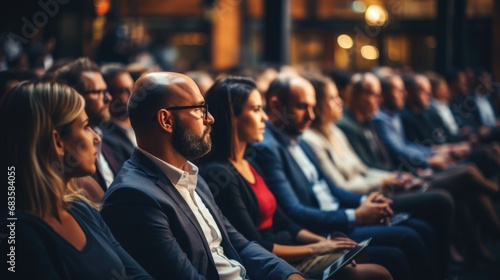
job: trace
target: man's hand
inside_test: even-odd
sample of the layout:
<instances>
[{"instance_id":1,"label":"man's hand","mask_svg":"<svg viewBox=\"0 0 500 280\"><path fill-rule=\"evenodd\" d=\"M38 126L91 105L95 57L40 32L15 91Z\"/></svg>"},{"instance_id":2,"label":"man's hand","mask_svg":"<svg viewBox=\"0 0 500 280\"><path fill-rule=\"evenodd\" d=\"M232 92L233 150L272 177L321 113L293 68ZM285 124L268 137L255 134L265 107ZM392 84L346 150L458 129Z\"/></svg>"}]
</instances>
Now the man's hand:
<instances>
[{"instance_id":1,"label":"man's hand","mask_svg":"<svg viewBox=\"0 0 500 280\"><path fill-rule=\"evenodd\" d=\"M430 166L439 170L443 170L449 167L451 163L452 159L447 156L445 156L441 154L436 154L428 158L428 162Z\"/></svg>"},{"instance_id":2,"label":"man's hand","mask_svg":"<svg viewBox=\"0 0 500 280\"><path fill-rule=\"evenodd\" d=\"M478 134L483 138L488 137L490 135L491 131L489 127L487 126L481 126L478 130Z\"/></svg>"},{"instance_id":3,"label":"man's hand","mask_svg":"<svg viewBox=\"0 0 500 280\"><path fill-rule=\"evenodd\" d=\"M299 273L295 273L290 275L289 275L287 279L288 280L304 280L307 278L305 278L301 275Z\"/></svg>"},{"instance_id":4,"label":"man's hand","mask_svg":"<svg viewBox=\"0 0 500 280\"><path fill-rule=\"evenodd\" d=\"M388 217L393 217L394 213L390 206L393 201L376 192L370 194L364 202L355 210L356 218L356 224L367 224L365 225L375 224L379 223L381 219Z\"/></svg>"}]
</instances>

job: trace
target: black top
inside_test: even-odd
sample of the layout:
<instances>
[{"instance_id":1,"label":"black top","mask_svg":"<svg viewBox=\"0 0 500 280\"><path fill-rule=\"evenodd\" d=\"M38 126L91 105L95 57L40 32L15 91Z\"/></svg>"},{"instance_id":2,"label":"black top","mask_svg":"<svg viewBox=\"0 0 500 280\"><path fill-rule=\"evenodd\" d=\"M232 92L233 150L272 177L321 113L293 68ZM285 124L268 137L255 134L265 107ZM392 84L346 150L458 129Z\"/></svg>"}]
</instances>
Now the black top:
<instances>
[{"instance_id":1,"label":"black top","mask_svg":"<svg viewBox=\"0 0 500 280\"><path fill-rule=\"evenodd\" d=\"M273 250L273 244L288 245L294 245L296 236L302 228L287 217L278 207L273 217L273 224L272 228L259 231L257 228L259 216L259 207L256 195L249 184L234 167L228 160L224 161L212 161L206 162L200 166L200 174L207 183L214 196L216 203L234 227L249 240L256 241L269 251ZM252 164L257 173L262 174L256 165Z\"/></svg>"},{"instance_id":2,"label":"black top","mask_svg":"<svg viewBox=\"0 0 500 280\"><path fill-rule=\"evenodd\" d=\"M79 251L41 219L32 215L24 213L16 213L15 230L15 274L3 269L7 274L7 279L122 279L153 279L143 269L120 245L114 238L97 211L81 201L75 201L69 211L81 227L87 239L83 250ZM2 254L10 247L6 242L1 242Z\"/></svg>"}]
</instances>

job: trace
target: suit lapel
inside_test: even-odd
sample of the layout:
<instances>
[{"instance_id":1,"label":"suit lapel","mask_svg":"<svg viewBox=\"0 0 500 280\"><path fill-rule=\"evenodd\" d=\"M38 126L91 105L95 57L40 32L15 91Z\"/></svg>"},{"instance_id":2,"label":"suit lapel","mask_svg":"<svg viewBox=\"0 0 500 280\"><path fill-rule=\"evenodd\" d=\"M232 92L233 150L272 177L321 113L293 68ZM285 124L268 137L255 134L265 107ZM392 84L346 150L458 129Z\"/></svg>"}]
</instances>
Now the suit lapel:
<instances>
[{"instance_id":1,"label":"suit lapel","mask_svg":"<svg viewBox=\"0 0 500 280\"><path fill-rule=\"evenodd\" d=\"M311 197L315 197L311 187L310 188L311 184L300 167L299 165L290 153L287 148L287 144L281 141L280 142L280 138L275 136L273 131L270 129L269 131L271 132L276 140L280 144L278 145L279 151L283 157L283 162L288 168L285 169L290 173L286 174L296 182L291 184L294 189L296 185L301 188L305 188L309 196L309 200Z\"/></svg>"},{"instance_id":2,"label":"suit lapel","mask_svg":"<svg viewBox=\"0 0 500 280\"><path fill-rule=\"evenodd\" d=\"M117 162L113 153L113 151L106 143L102 142L101 145L101 151L105 159L108 163L111 169L115 176L117 175L121 167L119 163Z\"/></svg>"},{"instance_id":3,"label":"suit lapel","mask_svg":"<svg viewBox=\"0 0 500 280\"><path fill-rule=\"evenodd\" d=\"M210 253L210 249L207 242L203 231L196 217L187 203L181 195L175 188L168 178L155 164L139 151L135 149L131 159L150 176L157 178L156 185L161 189L174 201L179 208L194 226L199 236L203 241L206 251Z\"/></svg>"}]
</instances>

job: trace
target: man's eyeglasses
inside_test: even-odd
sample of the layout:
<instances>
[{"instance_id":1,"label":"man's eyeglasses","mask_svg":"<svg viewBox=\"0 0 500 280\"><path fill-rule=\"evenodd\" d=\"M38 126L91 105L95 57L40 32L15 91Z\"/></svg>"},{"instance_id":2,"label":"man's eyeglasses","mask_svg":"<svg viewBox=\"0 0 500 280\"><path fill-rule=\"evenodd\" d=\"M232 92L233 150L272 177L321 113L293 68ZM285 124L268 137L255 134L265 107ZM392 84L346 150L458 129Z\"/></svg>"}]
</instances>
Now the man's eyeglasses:
<instances>
[{"instance_id":1,"label":"man's eyeglasses","mask_svg":"<svg viewBox=\"0 0 500 280\"><path fill-rule=\"evenodd\" d=\"M201 108L202 114L202 119L203 117L206 121L208 118L208 104L204 104L202 105L181 106L177 106L165 108L163 109L168 110L179 110L190 109ZM152 121L156 120L156 116L154 116Z\"/></svg>"},{"instance_id":2,"label":"man's eyeglasses","mask_svg":"<svg viewBox=\"0 0 500 280\"><path fill-rule=\"evenodd\" d=\"M80 93L83 94L93 94L102 95L100 94L105 95L107 93L109 93L108 89L102 89L100 90L81 90Z\"/></svg>"},{"instance_id":3,"label":"man's eyeglasses","mask_svg":"<svg viewBox=\"0 0 500 280\"><path fill-rule=\"evenodd\" d=\"M128 88L112 88L108 89L108 91L111 95L115 96L113 95L126 94L131 94L131 90Z\"/></svg>"}]
</instances>

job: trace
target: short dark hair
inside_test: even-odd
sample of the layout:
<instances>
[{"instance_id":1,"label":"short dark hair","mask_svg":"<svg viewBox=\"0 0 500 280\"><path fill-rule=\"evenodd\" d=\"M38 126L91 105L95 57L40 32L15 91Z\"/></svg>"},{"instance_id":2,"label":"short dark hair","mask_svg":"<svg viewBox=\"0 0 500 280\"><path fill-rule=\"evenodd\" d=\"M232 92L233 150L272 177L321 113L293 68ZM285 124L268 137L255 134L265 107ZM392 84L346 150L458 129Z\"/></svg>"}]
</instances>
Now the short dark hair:
<instances>
[{"instance_id":1,"label":"short dark hair","mask_svg":"<svg viewBox=\"0 0 500 280\"><path fill-rule=\"evenodd\" d=\"M405 75L402 77L404 84L405 88L409 96L414 94L416 92L417 88L417 84L416 79L417 75Z\"/></svg>"},{"instance_id":2,"label":"short dark hair","mask_svg":"<svg viewBox=\"0 0 500 280\"><path fill-rule=\"evenodd\" d=\"M111 63L109 64L103 65L100 70L103 76L105 82L109 85L111 81L112 80L119 75L123 73L128 73L124 65L117 63Z\"/></svg>"},{"instance_id":3,"label":"short dark hair","mask_svg":"<svg viewBox=\"0 0 500 280\"><path fill-rule=\"evenodd\" d=\"M290 87L292 77L290 76L281 75L272 81L265 95L266 103L269 107L269 102L272 97L276 96L281 103L285 105L288 104L289 96L290 96L291 86Z\"/></svg>"},{"instance_id":4,"label":"short dark hair","mask_svg":"<svg viewBox=\"0 0 500 280\"><path fill-rule=\"evenodd\" d=\"M206 93L205 100L208 105L209 110L216 120L212 126L212 131L211 135L212 143L212 149L206 159L228 159L231 155L234 148L231 140L236 132L232 126L232 119L240 115L244 106L248 99L251 92L257 89L255 82L249 78L233 76L229 76L217 80L211 88Z\"/></svg>"},{"instance_id":5,"label":"short dark hair","mask_svg":"<svg viewBox=\"0 0 500 280\"><path fill-rule=\"evenodd\" d=\"M72 87L80 93L84 89L84 85L81 78L81 74L88 71L91 72L100 72L99 66L94 62L87 57L83 57L75 60L61 67L54 72L53 76L54 82L62 83Z\"/></svg>"}]
</instances>

